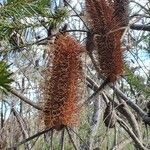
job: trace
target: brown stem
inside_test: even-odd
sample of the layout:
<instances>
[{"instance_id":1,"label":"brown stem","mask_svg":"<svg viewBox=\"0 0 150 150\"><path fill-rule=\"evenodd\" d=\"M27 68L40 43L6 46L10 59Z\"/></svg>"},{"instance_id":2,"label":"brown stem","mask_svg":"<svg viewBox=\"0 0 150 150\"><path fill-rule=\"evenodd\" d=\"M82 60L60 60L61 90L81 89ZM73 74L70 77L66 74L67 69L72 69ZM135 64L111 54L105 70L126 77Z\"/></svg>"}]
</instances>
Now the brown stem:
<instances>
[{"instance_id":1,"label":"brown stem","mask_svg":"<svg viewBox=\"0 0 150 150\"><path fill-rule=\"evenodd\" d=\"M41 131L37 133L32 136L28 137L30 138L25 139L18 143L13 147L9 148L6 149L9 150L13 150L11 149L16 148L21 145L27 142L32 140L37 137L41 136L42 134L46 133L54 128L48 128L48 129Z\"/></svg>"},{"instance_id":2,"label":"brown stem","mask_svg":"<svg viewBox=\"0 0 150 150\"><path fill-rule=\"evenodd\" d=\"M64 150L65 147L63 146L65 146L64 141L65 132L65 128L63 128L61 132L61 137L60 142L61 150Z\"/></svg>"},{"instance_id":3,"label":"brown stem","mask_svg":"<svg viewBox=\"0 0 150 150\"><path fill-rule=\"evenodd\" d=\"M125 128L124 129L129 135L135 143L140 150L149 150L145 147L144 146L142 143L136 136L132 131L130 128L122 119L118 118L117 120L121 127Z\"/></svg>"},{"instance_id":4,"label":"brown stem","mask_svg":"<svg viewBox=\"0 0 150 150\"><path fill-rule=\"evenodd\" d=\"M75 150L78 150L75 144L71 134L67 126L66 129L66 130L68 134L70 140Z\"/></svg>"},{"instance_id":5,"label":"brown stem","mask_svg":"<svg viewBox=\"0 0 150 150\"><path fill-rule=\"evenodd\" d=\"M42 108L35 103L31 101L31 100L24 96L20 93L14 89L12 88L8 91L10 92L14 95L16 96L26 103L39 110L42 110Z\"/></svg>"},{"instance_id":6,"label":"brown stem","mask_svg":"<svg viewBox=\"0 0 150 150\"><path fill-rule=\"evenodd\" d=\"M133 24L135 25L131 25L130 28L130 29L137 30L149 31L150 33L150 25L145 25L137 24Z\"/></svg>"},{"instance_id":7,"label":"brown stem","mask_svg":"<svg viewBox=\"0 0 150 150\"><path fill-rule=\"evenodd\" d=\"M19 124L22 131L22 132L24 139L27 139L29 136L27 129L26 130L24 123L23 125L24 122L22 118L21 117L13 107L12 110L14 114L14 115L16 118ZM27 149L30 149L32 147L30 143L28 144L24 143L26 144L24 144Z\"/></svg>"}]
</instances>

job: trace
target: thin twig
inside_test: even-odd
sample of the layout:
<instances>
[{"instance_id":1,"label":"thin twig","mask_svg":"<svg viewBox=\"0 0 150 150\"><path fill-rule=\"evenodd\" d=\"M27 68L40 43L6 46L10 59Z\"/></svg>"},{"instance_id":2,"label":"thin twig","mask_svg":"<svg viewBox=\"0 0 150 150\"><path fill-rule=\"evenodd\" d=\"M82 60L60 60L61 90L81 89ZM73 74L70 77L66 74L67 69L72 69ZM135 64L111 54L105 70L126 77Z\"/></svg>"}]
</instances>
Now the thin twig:
<instances>
[{"instance_id":1,"label":"thin twig","mask_svg":"<svg viewBox=\"0 0 150 150\"><path fill-rule=\"evenodd\" d=\"M54 130L51 130L50 135L50 150L53 150L53 138Z\"/></svg>"},{"instance_id":2,"label":"thin twig","mask_svg":"<svg viewBox=\"0 0 150 150\"><path fill-rule=\"evenodd\" d=\"M124 129L129 135L133 140L137 146L140 150L149 150L145 147L144 146L142 143L136 136L132 131L128 125L120 118L118 116L117 120L121 127L122 126Z\"/></svg>"},{"instance_id":3,"label":"thin twig","mask_svg":"<svg viewBox=\"0 0 150 150\"><path fill-rule=\"evenodd\" d=\"M132 128L134 132L138 137L140 140L141 138L141 136L137 121L136 120L134 116L127 107L126 103L122 100L123 101L119 104L118 104L114 101L106 94L102 93L103 98L105 101L107 95L107 99L108 97L109 101L114 102L115 106L115 110L116 108L120 113L126 117ZM91 78L87 76L86 80L87 78L87 80L92 86L95 91L99 88L98 86Z\"/></svg>"},{"instance_id":4,"label":"thin twig","mask_svg":"<svg viewBox=\"0 0 150 150\"><path fill-rule=\"evenodd\" d=\"M85 22L76 11L68 2L69 1L65 0L64 1L74 12L80 19L88 30L89 30L89 29Z\"/></svg>"},{"instance_id":5,"label":"thin twig","mask_svg":"<svg viewBox=\"0 0 150 150\"><path fill-rule=\"evenodd\" d=\"M130 29L137 30L149 31L150 33L150 25L144 25L138 24L134 24L130 26Z\"/></svg>"},{"instance_id":6,"label":"thin twig","mask_svg":"<svg viewBox=\"0 0 150 150\"><path fill-rule=\"evenodd\" d=\"M83 32L87 33L89 31L85 30L67 30L63 32Z\"/></svg>"},{"instance_id":7,"label":"thin twig","mask_svg":"<svg viewBox=\"0 0 150 150\"><path fill-rule=\"evenodd\" d=\"M71 134L70 133L69 129L67 128L69 127L65 127L68 134L69 138L72 143L73 146L75 150L78 150L75 144Z\"/></svg>"},{"instance_id":8,"label":"thin twig","mask_svg":"<svg viewBox=\"0 0 150 150\"><path fill-rule=\"evenodd\" d=\"M25 102L31 106L39 110L42 110L42 108L35 103L31 101L31 100L24 96L16 90L12 88L8 91L10 92L14 95L21 99L21 100Z\"/></svg>"},{"instance_id":9,"label":"thin twig","mask_svg":"<svg viewBox=\"0 0 150 150\"><path fill-rule=\"evenodd\" d=\"M63 128L63 130L61 132L61 137L60 142L61 150L64 150L64 140L65 132L65 128Z\"/></svg>"},{"instance_id":10,"label":"thin twig","mask_svg":"<svg viewBox=\"0 0 150 150\"><path fill-rule=\"evenodd\" d=\"M132 139L130 138L126 139L124 139L119 143L112 148L111 150L123 150L123 149L126 145L131 143L132 141Z\"/></svg>"},{"instance_id":11,"label":"thin twig","mask_svg":"<svg viewBox=\"0 0 150 150\"><path fill-rule=\"evenodd\" d=\"M11 149L16 148L21 145L27 142L32 140L37 137L38 137L47 132L53 129L54 128L50 128L45 130L44 130L37 133L32 136L28 137L30 138L25 139L18 143L13 147L9 148L6 149L8 150L13 150Z\"/></svg>"},{"instance_id":12,"label":"thin twig","mask_svg":"<svg viewBox=\"0 0 150 150\"><path fill-rule=\"evenodd\" d=\"M106 79L97 89L87 100L89 102L90 101L99 94L100 91L106 86L109 81Z\"/></svg>"},{"instance_id":13,"label":"thin twig","mask_svg":"<svg viewBox=\"0 0 150 150\"><path fill-rule=\"evenodd\" d=\"M24 124L24 122L20 115L18 113L13 107L12 109L13 113L17 120L19 124L22 131L23 137L25 139L26 139L30 136L29 135L27 131L27 129L25 129L23 122ZM31 147L31 143L27 144L25 142L24 146L25 144L26 149L30 149Z\"/></svg>"},{"instance_id":14,"label":"thin twig","mask_svg":"<svg viewBox=\"0 0 150 150\"><path fill-rule=\"evenodd\" d=\"M81 141L85 144L87 149L89 149L89 147L87 143L80 137L81 136L77 134L73 129L68 127L74 134L75 132L75 134L80 140Z\"/></svg>"}]
</instances>

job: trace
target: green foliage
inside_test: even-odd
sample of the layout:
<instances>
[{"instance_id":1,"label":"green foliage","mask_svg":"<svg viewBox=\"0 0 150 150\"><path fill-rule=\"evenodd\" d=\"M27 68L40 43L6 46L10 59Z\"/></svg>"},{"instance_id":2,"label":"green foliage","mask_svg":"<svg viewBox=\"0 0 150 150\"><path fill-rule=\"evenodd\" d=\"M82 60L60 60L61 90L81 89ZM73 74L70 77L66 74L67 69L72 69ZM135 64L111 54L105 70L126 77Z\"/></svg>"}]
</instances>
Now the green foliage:
<instances>
[{"instance_id":1,"label":"green foliage","mask_svg":"<svg viewBox=\"0 0 150 150\"><path fill-rule=\"evenodd\" d=\"M20 1L14 0L9 0L8 2L1 7L0 8L0 40L7 39L8 39L13 32L14 31L24 30L24 29L32 27L38 27L43 25L47 25L47 26L51 24L55 25L55 26L63 20L66 15L67 15L66 10L62 9L60 9L55 12L53 12L50 8L50 1L48 0L35 0L37 1L31 0L18 0ZM44 20L44 24L40 21L40 20Z\"/></svg>"},{"instance_id":2,"label":"green foliage","mask_svg":"<svg viewBox=\"0 0 150 150\"><path fill-rule=\"evenodd\" d=\"M11 65L7 65L6 62L2 61L0 61L0 92L2 92L6 93L8 89L9 90L10 89L10 85L13 81L13 79L11 77L12 74L9 70L9 66Z\"/></svg>"},{"instance_id":3,"label":"green foliage","mask_svg":"<svg viewBox=\"0 0 150 150\"><path fill-rule=\"evenodd\" d=\"M126 67L127 79L127 81L129 84L130 85L138 92L143 92L148 98L150 95L150 87L146 86L143 82L142 78L139 76L134 74L131 69Z\"/></svg>"}]
</instances>

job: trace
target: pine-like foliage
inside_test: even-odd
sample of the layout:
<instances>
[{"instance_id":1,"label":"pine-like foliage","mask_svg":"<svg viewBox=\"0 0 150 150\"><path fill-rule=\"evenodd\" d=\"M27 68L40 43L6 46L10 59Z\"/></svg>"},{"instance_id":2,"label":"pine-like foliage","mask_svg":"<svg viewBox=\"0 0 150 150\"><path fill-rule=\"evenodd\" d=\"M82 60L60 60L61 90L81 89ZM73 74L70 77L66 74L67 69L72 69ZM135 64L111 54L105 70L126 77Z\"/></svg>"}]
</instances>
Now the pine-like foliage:
<instances>
[{"instance_id":1,"label":"pine-like foliage","mask_svg":"<svg viewBox=\"0 0 150 150\"><path fill-rule=\"evenodd\" d=\"M51 127L52 127L57 130L61 129L65 126L71 126L76 124L77 122L77 117L79 109L78 108L78 103L81 97L80 92L80 88L82 76L82 72L81 53L81 47L79 43L72 37L67 34L59 34L56 38L54 44L54 50L53 52L48 54L49 60L46 71L44 73L45 77L45 81L43 86L44 104L44 121L46 128ZM52 64L50 62L53 55L53 59ZM51 64L53 66L50 68Z\"/></svg>"},{"instance_id":2,"label":"pine-like foliage","mask_svg":"<svg viewBox=\"0 0 150 150\"><path fill-rule=\"evenodd\" d=\"M9 90L10 89L10 85L13 81L12 77L11 79L12 74L9 70L9 66L6 62L2 61L0 61L0 92L2 92L6 93L8 89Z\"/></svg>"},{"instance_id":3,"label":"pine-like foliage","mask_svg":"<svg viewBox=\"0 0 150 150\"><path fill-rule=\"evenodd\" d=\"M31 34L38 29L43 27L46 28L42 30L48 29L50 26L54 29L61 23L62 23L64 19L67 15L67 11L63 8L55 9L55 11L52 5L56 2L49 0L37 0L39 1L31 0L9 0L5 1L3 0L1 5L0 8L0 41L4 41L6 42L2 42L4 46L6 43L7 50L0 51L0 55L5 55L6 53L15 52L21 52L25 45L31 44L35 40L39 40L37 39L42 38L42 36L35 34ZM28 37L31 37L32 40L28 40Z\"/></svg>"},{"instance_id":4,"label":"pine-like foliage","mask_svg":"<svg viewBox=\"0 0 150 150\"><path fill-rule=\"evenodd\" d=\"M118 76L122 74L123 72L123 58L122 54L123 52L121 48L121 37L123 32L119 29L125 24L119 19L121 16L121 14L115 12L119 11L120 5L117 5L117 1L99 0L86 0L86 10L88 14L89 23L91 28L94 35L93 37L93 41L97 51L99 65L102 72L105 76L110 82L115 82ZM122 12L122 16L124 16L124 12Z\"/></svg>"}]
</instances>

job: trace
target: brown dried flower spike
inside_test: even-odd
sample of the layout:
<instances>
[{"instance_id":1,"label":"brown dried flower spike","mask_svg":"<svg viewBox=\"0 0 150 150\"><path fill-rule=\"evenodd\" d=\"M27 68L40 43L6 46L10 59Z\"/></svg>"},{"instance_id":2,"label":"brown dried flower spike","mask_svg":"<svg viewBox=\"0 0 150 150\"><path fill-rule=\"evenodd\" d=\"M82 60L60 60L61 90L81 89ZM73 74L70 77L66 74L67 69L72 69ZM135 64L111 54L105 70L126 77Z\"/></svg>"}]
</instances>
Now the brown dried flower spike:
<instances>
[{"instance_id":1,"label":"brown dried flower spike","mask_svg":"<svg viewBox=\"0 0 150 150\"><path fill-rule=\"evenodd\" d=\"M107 79L110 82L114 82L116 81L118 76L122 75L123 71L123 60L122 56L123 51L121 48L121 37L123 33L124 30L119 29L125 25L127 21L119 18L122 17L126 18L127 14L127 10L121 11L121 13L117 13L121 6L125 9L127 8L127 1L125 4L124 2L115 0L116 1L106 0L86 0L86 10L88 14L89 22L90 27L94 35L93 42L97 51L98 61L101 71Z\"/></svg>"},{"instance_id":2,"label":"brown dried flower spike","mask_svg":"<svg viewBox=\"0 0 150 150\"><path fill-rule=\"evenodd\" d=\"M72 37L67 34L59 34L56 38L54 44L54 46L52 68L47 68L47 72L46 70L45 75L44 92L43 90L44 98L44 119L45 125L48 129L48 127L52 127L57 130L61 130L64 126L71 126L76 124L77 122L78 108L78 103L81 95L79 93L80 84L82 77L81 51L81 47L79 43Z\"/></svg>"}]
</instances>

